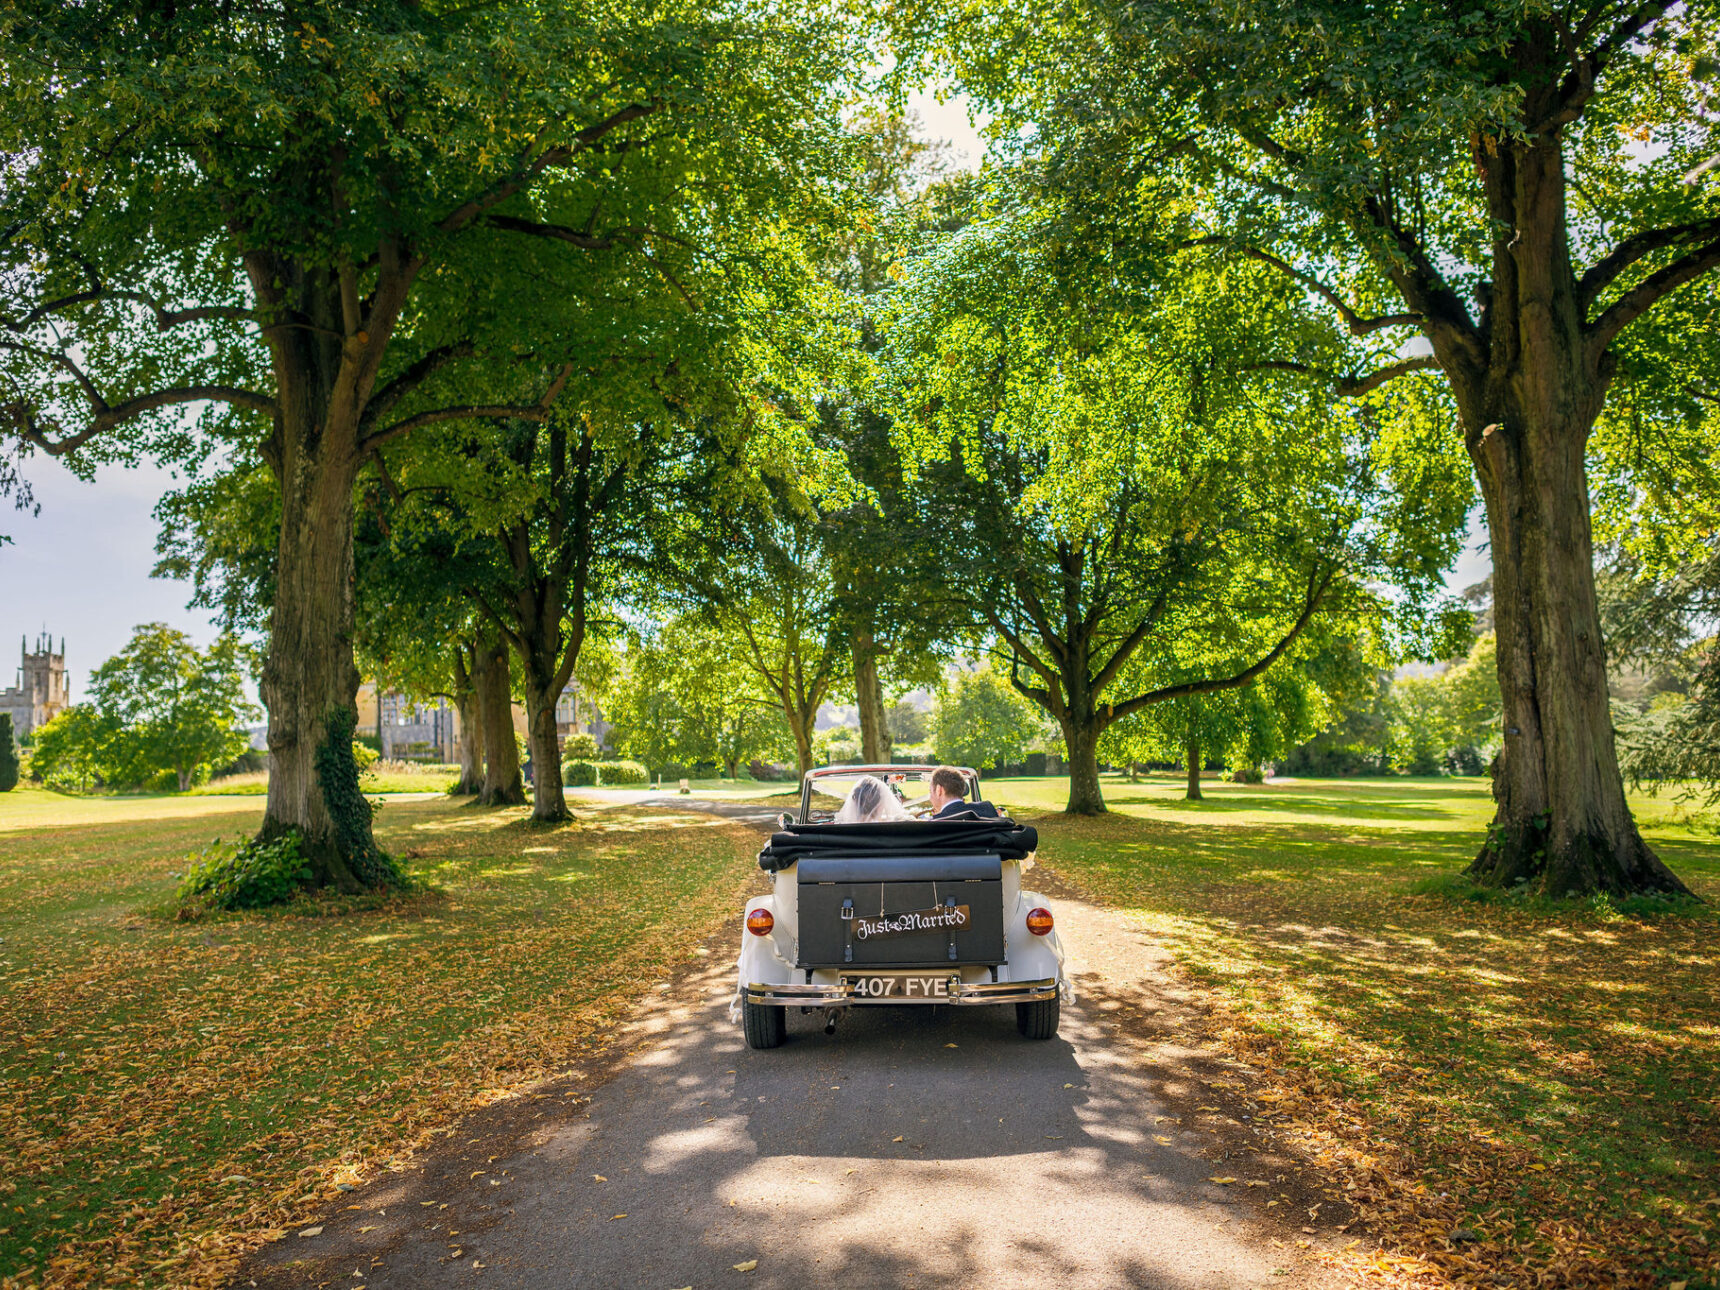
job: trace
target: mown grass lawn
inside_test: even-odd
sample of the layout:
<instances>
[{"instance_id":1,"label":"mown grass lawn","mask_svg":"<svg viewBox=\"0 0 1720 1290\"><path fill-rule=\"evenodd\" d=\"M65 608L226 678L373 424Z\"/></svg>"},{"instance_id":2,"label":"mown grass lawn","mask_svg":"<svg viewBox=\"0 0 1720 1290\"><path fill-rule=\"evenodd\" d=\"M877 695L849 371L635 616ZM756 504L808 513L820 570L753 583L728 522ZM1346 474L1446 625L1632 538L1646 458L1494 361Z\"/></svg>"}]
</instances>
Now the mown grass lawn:
<instances>
[{"instance_id":1,"label":"mown grass lawn","mask_svg":"<svg viewBox=\"0 0 1720 1290\"><path fill-rule=\"evenodd\" d=\"M263 1233L297 1225L342 1184L370 1175L465 1109L559 1069L721 919L734 913L752 876L757 834L703 814L580 809L581 821L552 831L528 828L514 811L480 811L443 800L389 801L377 821L383 842L435 891L339 914L314 908L177 923L162 915L186 856L216 835L254 829L262 806L255 798L129 799L108 799L39 801L13 794L1 798L0 868L0 1276L19 1284L215 1284Z\"/></svg>"},{"instance_id":2,"label":"mown grass lawn","mask_svg":"<svg viewBox=\"0 0 1720 1290\"><path fill-rule=\"evenodd\" d=\"M1639 820L1660 854L1710 904L1671 914L1622 914L1603 903L1564 908L1472 900L1452 878L1477 849L1492 806L1484 780L1303 781L1250 786L1208 783L1203 803L1181 801L1181 783L1162 778L1137 785L1107 779L1108 817L1062 817L1063 780L987 781L987 793L1041 828L1041 862L1088 893L1133 913L1170 948L1191 978L1216 992L1226 1009L1215 1031L1241 1056L1282 1080L1268 1102L1286 1125L1298 1126L1396 1244L1460 1281L1503 1276L1567 1284L1717 1284L1720 1232L1720 835L1714 815L1691 817L1669 798L1635 800ZM1481 1239L1452 1241L1453 1228Z\"/></svg>"}]
</instances>

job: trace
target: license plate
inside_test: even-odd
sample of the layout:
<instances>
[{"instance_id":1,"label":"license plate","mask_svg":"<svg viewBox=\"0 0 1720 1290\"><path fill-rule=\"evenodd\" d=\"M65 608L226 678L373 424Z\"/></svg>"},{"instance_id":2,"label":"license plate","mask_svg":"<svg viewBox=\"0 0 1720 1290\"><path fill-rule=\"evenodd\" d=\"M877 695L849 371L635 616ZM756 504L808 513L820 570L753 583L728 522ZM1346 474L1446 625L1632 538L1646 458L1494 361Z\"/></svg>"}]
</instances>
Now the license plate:
<instances>
[{"instance_id":1,"label":"license plate","mask_svg":"<svg viewBox=\"0 0 1720 1290\"><path fill-rule=\"evenodd\" d=\"M887 976L855 977L843 977L844 984L850 987L856 997L875 998L897 997L907 999L948 998L948 978L940 976L913 977Z\"/></svg>"}]
</instances>

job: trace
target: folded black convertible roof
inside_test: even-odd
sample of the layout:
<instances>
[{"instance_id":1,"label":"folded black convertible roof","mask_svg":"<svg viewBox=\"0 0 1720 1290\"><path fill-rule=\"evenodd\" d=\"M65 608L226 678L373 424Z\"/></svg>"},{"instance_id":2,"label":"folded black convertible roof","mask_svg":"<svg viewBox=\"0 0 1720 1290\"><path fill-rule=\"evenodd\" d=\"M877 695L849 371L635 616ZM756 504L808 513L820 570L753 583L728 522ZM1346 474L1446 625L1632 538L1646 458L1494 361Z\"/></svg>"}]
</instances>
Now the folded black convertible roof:
<instances>
[{"instance_id":1,"label":"folded black convertible roof","mask_svg":"<svg viewBox=\"0 0 1720 1290\"><path fill-rule=\"evenodd\" d=\"M904 822L836 824L795 824L774 834L757 858L761 869L773 872L789 867L805 856L970 855L995 854L1005 859L1021 860L1037 848L1037 831L1032 827L1017 824L1007 819L970 817Z\"/></svg>"}]
</instances>

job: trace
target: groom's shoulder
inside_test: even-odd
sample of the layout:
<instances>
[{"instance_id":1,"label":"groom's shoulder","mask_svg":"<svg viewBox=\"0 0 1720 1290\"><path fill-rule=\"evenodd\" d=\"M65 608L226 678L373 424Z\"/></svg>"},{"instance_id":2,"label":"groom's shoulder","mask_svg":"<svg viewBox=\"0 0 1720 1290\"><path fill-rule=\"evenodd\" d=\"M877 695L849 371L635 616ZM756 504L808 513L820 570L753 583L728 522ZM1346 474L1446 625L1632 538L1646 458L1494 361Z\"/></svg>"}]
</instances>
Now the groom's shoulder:
<instances>
[{"instance_id":1,"label":"groom's shoulder","mask_svg":"<svg viewBox=\"0 0 1720 1290\"><path fill-rule=\"evenodd\" d=\"M954 819L972 815L981 818L1001 818L1000 813L995 806L984 800L970 802L950 802L933 818L944 819Z\"/></svg>"}]
</instances>

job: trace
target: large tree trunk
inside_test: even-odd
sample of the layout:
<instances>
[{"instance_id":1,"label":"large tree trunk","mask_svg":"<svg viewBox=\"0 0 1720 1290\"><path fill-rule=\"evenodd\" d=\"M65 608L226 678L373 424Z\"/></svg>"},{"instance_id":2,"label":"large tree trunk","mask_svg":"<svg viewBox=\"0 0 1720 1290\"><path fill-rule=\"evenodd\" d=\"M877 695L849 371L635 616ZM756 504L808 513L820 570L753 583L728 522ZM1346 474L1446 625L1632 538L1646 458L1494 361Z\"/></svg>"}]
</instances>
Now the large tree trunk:
<instances>
[{"instance_id":1,"label":"large tree trunk","mask_svg":"<svg viewBox=\"0 0 1720 1290\"><path fill-rule=\"evenodd\" d=\"M485 775L477 801L485 806L522 804L526 800L513 724L509 660L506 643L497 637L479 642L474 673L479 719L483 728L485 759Z\"/></svg>"},{"instance_id":2,"label":"large tree trunk","mask_svg":"<svg viewBox=\"0 0 1720 1290\"><path fill-rule=\"evenodd\" d=\"M1498 668L1503 699L1503 747L1493 783L1497 809L1487 840L1467 872L1480 883L1504 888L1532 882L1548 895L1687 890L1643 842L1629 810L1615 753L1602 633L1595 590L1584 448L1603 403L1613 359L1592 353L1571 283L1561 149L1556 140L1501 148L1487 170L1487 185L1501 243L1495 246L1490 364L1484 381L1454 380L1469 450L1484 494L1491 546Z\"/></svg>"},{"instance_id":3,"label":"large tree trunk","mask_svg":"<svg viewBox=\"0 0 1720 1290\"><path fill-rule=\"evenodd\" d=\"M460 726L459 778L451 792L456 795L475 796L483 790L483 727L480 717L474 675L476 646L458 645L454 656L455 704ZM473 658L473 664L469 666L467 659Z\"/></svg>"},{"instance_id":4,"label":"large tree trunk","mask_svg":"<svg viewBox=\"0 0 1720 1290\"><path fill-rule=\"evenodd\" d=\"M261 838L297 830L316 885L355 891L381 880L374 864L375 845L349 748L343 758L331 744L352 738L359 676L353 660L353 561L351 499L359 464L353 449L356 427L327 425L329 394L308 363L279 384L282 409L275 466L282 503L275 596L260 690L269 715L270 778Z\"/></svg>"},{"instance_id":5,"label":"large tree trunk","mask_svg":"<svg viewBox=\"0 0 1720 1290\"><path fill-rule=\"evenodd\" d=\"M1628 807L1615 752L1603 640L1594 586L1588 497L1582 461L1586 427L1571 429L1568 410L1546 404L1500 419L1480 443L1475 462L1482 481L1494 561L1493 590L1504 730L1493 786L1497 808L1488 839L1468 871L1477 882L1499 888L1534 882L1548 895L1687 891L1641 838Z\"/></svg>"},{"instance_id":6,"label":"large tree trunk","mask_svg":"<svg viewBox=\"0 0 1720 1290\"><path fill-rule=\"evenodd\" d=\"M1185 744L1186 789L1185 799L1192 801L1202 800L1201 782L1202 757L1199 742L1191 738Z\"/></svg>"},{"instance_id":7,"label":"large tree trunk","mask_svg":"<svg viewBox=\"0 0 1720 1290\"><path fill-rule=\"evenodd\" d=\"M883 693L877 665L877 647L870 632L857 631L854 636L852 650L855 689L862 745L862 761L881 765L889 760L892 750Z\"/></svg>"},{"instance_id":8,"label":"large tree trunk","mask_svg":"<svg viewBox=\"0 0 1720 1290\"><path fill-rule=\"evenodd\" d=\"M798 770L802 778L814 767L813 738L816 709L810 714L801 712L791 703L784 703L784 712L795 741Z\"/></svg>"},{"instance_id":9,"label":"large tree trunk","mask_svg":"<svg viewBox=\"0 0 1720 1290\"><path fill-rule=\"evenodd\" d=\"M1097 815L1107 812L1100 786L1097 753L1097 745L1102 729L1096 714L1071 711L1065 713L1061 720L1066 748L1070 785L1065 809L1068 814Z\"/></svg>"},{"instance_id":10,"label":"large tree trunk","mask_svg":"<svg viewBox=\"0 0 1720 1290\"><path fill-rule=\"evenodd\" d=\"M552 677L547 685L531 674L532 669L528 666L526 684L528 732L534 771L532 819L549 824L567 820L569 815L565 799L562 760L557 728L556 708L561 688Z\"/></svg>"}]
</instances>

